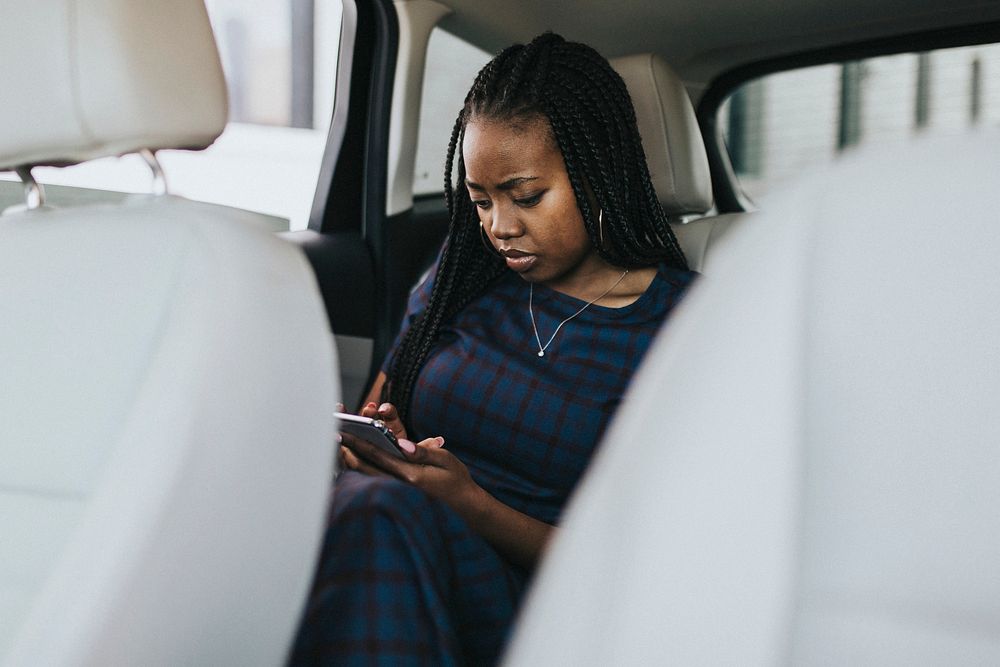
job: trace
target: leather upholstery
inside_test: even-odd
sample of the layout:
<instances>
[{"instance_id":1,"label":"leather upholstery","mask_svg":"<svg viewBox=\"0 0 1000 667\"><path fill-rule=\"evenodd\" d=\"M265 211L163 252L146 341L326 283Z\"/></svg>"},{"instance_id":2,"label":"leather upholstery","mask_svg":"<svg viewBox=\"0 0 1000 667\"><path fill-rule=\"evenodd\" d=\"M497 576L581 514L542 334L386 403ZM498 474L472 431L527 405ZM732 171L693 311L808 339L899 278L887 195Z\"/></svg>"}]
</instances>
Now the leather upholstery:
<instances>
[{"instance_id":1,"label":"leather upholstery","mask_svg":"<svg viewBox=\"0 0 1000 667\"><path fill-rule=\"evenodd\" d=\"M667 216L672 219L693 214L704 214L713 207L712 185L707 156L692 105L682 82L669 66L658 55L646 53L614 59L610 63L625 81L636 112L636 118L654 187Z\"/></svg>"},{"instance_id":2,"label":"leather upholstery","mask_svg":"<svg viewBox=\"0 0 1000 667\"><path fill-rule=\"evenodd\" d=\"M0 362L7 389L0 398L0 663L6 655L11 665L206 664L279 664L310 580L332 467L333 424L328 412L336 400L332 343L310 268L297 249L276 238L249 213L167 197L137 197L124 205L30 211L0 218L0 298L6 318L0 330Z\"/></svg>"},{"instance_id":3,"label":"leather upholstery","mask_svg":"<svg viewBox=\"0 0 1000 667\"><path fill-rule=\"evenodd\" d=\"M711 270L714 260L717 244L730 230L733 225L741 225L747 214L723 214L703 217L683 224L670 224L673 230L691 269L703 273ZM713 259L709 261L710 254Z\"/></svg>"},{"instance_id":4,"label":"leather upholstery","mask_svg":"<svg viewBox=\"0 0 1000 667\"><path fill-rule=\"evenodd\" d=\"M0 664L15 666L282 664L312 576L333 468L333 407L339 396L332 338L312 271L300 250L275 236L257 214L166 196L129 196L122 203L12 211L0 215L0 374ZM197 1L40 0L0 4L0 52L5 55L0 112L0 165L63 162L139 148L182 147L209 143L224 123L224 85L204 7ZM9 57L36 59L36 70L11 73Z\"/></svg>"},{"instance_id":5,"label":"leather upholstery","mask_svg":"<svg viewBox=\"0 0 1000 667\"><path fill-rule=\"evenodd\" d=\"M1000 243L994 178L1000 166L1000 136L993 132L960 140L949 138L883 153L862 152L762 203L752 225L734 230L717 254L714 270L695 286L649 354L586 477L573 500L520 621L506 665L574 664L919 665L1000 664L1000 453L996 398L1000 393L1000 280L993 261Z\"/></svg>"},{"instance_id":6,"label":"leather upholstery","mask_svg":"<svg viewBox=\"0 0 1000 667\"><path fill-rule=\"evenodd\" d=\"M647 53L618 58L610 62L625 82L635 107L637 121L653 185L691 268L697 271L704 271L712 248L729 230L735 216L706 215L713 206L712 186L707 156L692 105L682 82L667 64L657 55ZM686 223L680 219L692 216L702 216Z\"/></svg>"},{"instance_id":7,"label":"leather upholstery","mask_svg":"<svg viewBox=\"0 0 1000 667\"><path fill-rule=\"evenodd\" d=\"M0 27L0 90L5 91L0 109L0 170L25 165L70 164L98 157L128 153L143 148L201 148L211 144L225 126L227 114L226 91L219 58L202 0L172 0L168 2L135 2L131 0L34 0L21 3L6 3Z\"/></svg>"}]
</instances>

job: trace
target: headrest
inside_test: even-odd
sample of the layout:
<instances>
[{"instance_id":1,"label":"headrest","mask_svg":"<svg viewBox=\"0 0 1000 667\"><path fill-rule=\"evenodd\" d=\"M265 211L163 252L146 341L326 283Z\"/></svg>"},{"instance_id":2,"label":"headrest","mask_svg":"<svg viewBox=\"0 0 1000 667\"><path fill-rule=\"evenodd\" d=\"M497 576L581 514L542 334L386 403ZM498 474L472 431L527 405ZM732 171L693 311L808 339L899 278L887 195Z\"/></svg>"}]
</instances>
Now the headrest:
<instances>
[{"instance_id":1,"label":"headrest","mask_svg":"<svg viewBox=\"0 0 1000 667\"><path fill-rule=\"evenodd\" d=\"M712 208L713 200L711 181L707 156L692 105L681 80L663 60L654 54L639 54L611 60L611 65L624 79L633 103L653 185L668 217L673 218L684 215L705 213Z\"/></svg>"},{"instance_id":2,"label":"headrest","mask_svg":"<svg viewBox=\"0 0 1000 667\"><path fill-rule=\"evenodd\" d=\"M4 100L0 106L0 170L33 165L67 165L99 157L124 154L146 148L203 148L211 144L224 128L228 114L225 81L203 0L173 0L166 2L123 0L33 0L29 2L6 3L0 13L0 82Z\"/></svg>"}]
</instances>

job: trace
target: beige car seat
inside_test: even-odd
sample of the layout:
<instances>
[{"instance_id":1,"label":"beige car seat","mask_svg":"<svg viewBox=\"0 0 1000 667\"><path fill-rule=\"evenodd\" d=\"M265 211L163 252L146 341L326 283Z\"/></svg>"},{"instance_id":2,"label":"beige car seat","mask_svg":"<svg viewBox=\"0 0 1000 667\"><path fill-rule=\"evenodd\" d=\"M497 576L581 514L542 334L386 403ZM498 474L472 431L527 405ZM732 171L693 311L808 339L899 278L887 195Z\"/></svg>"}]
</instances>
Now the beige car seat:
<instances>
[{"instance_id":1,"label":"beige car seat","mask_svg":"<svg viewBox=\"0 0 1000 667\"><path fill-rule=\"evenodd\" d=\"M713 194L708 158L690 99L681 80L658 55L646 53L612 59L611 64L625 82L635 109L637 122L654 188L692 269L705 272L716 244L729 230L737 216L731 214L713 215Z\"/></svg>"},{"instance_id":2,"label":"beige car seat","mask_svg":"<svg viewBox=\"0 0 1000 667\"><path fill-rule=\"evenodd\" d=\"M333 345L313 274L299 250L270 234L255 214L163 195L132 195L120 203L51 208L30 175L33 165L60 165L144 150L152 163L156 148L204 148L222 131L226 121L225 84L202 0L135 2L128 0L34 0L0 4L0 169L19 171L27 185L26 205L0 215L0 626L0 664L15 666L122 665L274 665L282 663L305 598L318 546L333 463L333 407L338 395Z\"/></svg>"},{"instance_id":3,"label":"beige car seat","mask_svg":"<svg viewBox=\"0 0 1000 667\"><path fill-rule=\"evenodd\" d=\"M535 582L506 665L1000 665L1000 340L1000 274L995 266L1000 234L997 206L1000 136L995 132L962 139L923 140L910 148L858 154L762 203L752 225L735 230L716 256L716 270L695 286L650 352L584 481L571 501L564 524Z\"/></svg>"}]
</instances>

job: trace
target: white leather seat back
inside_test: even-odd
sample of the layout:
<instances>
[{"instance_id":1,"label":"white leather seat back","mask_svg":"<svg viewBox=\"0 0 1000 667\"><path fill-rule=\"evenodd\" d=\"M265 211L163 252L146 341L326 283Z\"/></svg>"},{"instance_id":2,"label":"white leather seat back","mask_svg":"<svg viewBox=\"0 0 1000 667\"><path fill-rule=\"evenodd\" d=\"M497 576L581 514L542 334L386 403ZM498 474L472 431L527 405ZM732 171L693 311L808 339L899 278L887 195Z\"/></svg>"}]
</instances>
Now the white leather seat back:
<instances>
[{"instance_id":1,"label":"white leather seat back","mask_svg":"<svg viewBox=\"0 0 1000 667\"><path fill-rule=\"evenodd\" d=\"M697 284L647 358L597 458L569 508L561 533L538 577L506 664L972 665L1000 663L1000 426L995 407L1000 390L1000 279L993 260L1000 243L995 176L1000 166L1000 136L989 133L959 143L929 142L891 154L863 154L762 204L753 224L736 231L721 250L717 268Z\"/></svg>"},{"instance_id":2,"label":"white leather seat back","mask_svg":"<svg viewBox=\"0 0 1000 667\"><path fill-rule=\"evenodd\" d=\"M734 219L731 215L709 215L713 205L712 183L707 155L692 104L683 83L673 70L658 55L647 53L613 59L610 63L625 81L636 112L636 118L654 188L692 269L703 271L714 246L728 231ZM680 220L698 216L695 220L683 224Z\"/></svg>"},{"instance_id":3,"label":"white leather seat back","mask_svg":"<svg viewBox=\"0 0 1000 667\"><path fill-rule=\"evenodd\" d=\"M731 227L743 225L747 214L721 214L704 216L689 222L670 224L684 253L690 268L702 273L711 271L715 261L717 244L727 235Z\"/></svg>"},{"instance_id":4,"label":"white leather seat back","mask_svg":"<svg viewBox=\"0 0 1000 667\"><path fill-rule=\"evenodd\" d=\"M0 169L24 165L69 164L107 155L124 154L142 148L199 148L209 145L225 127L227 113L226 89L219 59L203 2L196 0L136 3L125 0L35 0L27 3L6 3L0 7L4 19L0 24L0 55L5 65L0 71L0 88L5 92L0 111Z\"/></svg>"},{"instance_id":5,"label":"white leather seat back","mask_svg":"<svg viewBox=\"0 0 1000 667\"><path fill-rule=\"evenodd\" d=\"M168 196L131 196L123 204L25 210L0 214L0 375L0 665L80 665L281 664L312 576L333 466L333 422L330 413L338 392L332 339L312 272L299 250L272 235L255 214ZM1 69L5 102L0 107L0 165L60 164L131 150L209 144L225 120L225 90L201 0L148 3L104 0L44 1L0 6L0 54L12 57L37 52L39 80ZM203 91L206 70L215 86Z\"/></svg>"}]
</instances>

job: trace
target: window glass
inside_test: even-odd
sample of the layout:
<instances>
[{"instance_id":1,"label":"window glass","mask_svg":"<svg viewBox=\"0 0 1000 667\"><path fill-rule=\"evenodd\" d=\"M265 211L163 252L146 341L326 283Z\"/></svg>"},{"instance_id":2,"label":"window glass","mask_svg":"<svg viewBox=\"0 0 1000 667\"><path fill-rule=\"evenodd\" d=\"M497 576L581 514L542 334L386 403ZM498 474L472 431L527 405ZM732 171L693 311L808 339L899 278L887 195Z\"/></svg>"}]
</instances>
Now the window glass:
<instances>
[{"instance_id":1,"label":"window glass","mask_svg":"<svg viewBox=\"0 0 1000 667\"><path fill-rule=\"evenodd\" d=\"M443 172L448 145L455 121L478 71L491 59L491 54L468 43L439 28L432 31L428 47L423 87L415 165L414 184L414 194L429 194L443 191Z\"/></svg>"},{"instance_id":2,"label":"window glass","mask_svg":"<svg viewBox=\"0 0 1000 667\"><path fill-rule=\"evenodd\" d=\"M987 45L887 56L778 73L748 82L732 93L720 108L720 124L734 168L744 190L753 200L792 175L836 159L838 155L857 146L905 142L923 134L958 133L979 125L1000 125L1000 45Z\"/></svg>"},{"instance_id":3,"label":"window glass","mask_svg":"<svg viewBox=\"0 0 1000 667\"><path fill-rule=\"evenodd\" d=\"M220 138L205 151L161 151L157 154L165 173L171 194L247 209L289 219L291 229L302 229L307 225L332 111L342 8L339 2L307 0L206 0L227 80L230 105L230 121ZM151 182L148 168L137 155L97 160L65 169L39 168L32 171L40 183L131 192L148 192Z\"/></svg>"}]
</instances>

